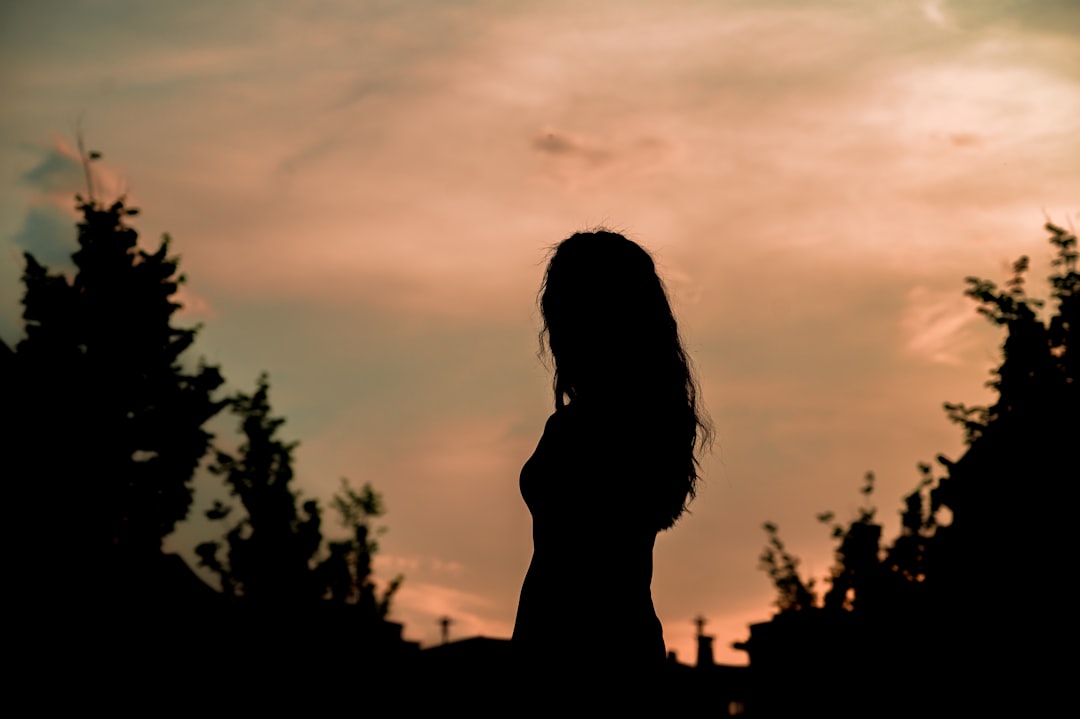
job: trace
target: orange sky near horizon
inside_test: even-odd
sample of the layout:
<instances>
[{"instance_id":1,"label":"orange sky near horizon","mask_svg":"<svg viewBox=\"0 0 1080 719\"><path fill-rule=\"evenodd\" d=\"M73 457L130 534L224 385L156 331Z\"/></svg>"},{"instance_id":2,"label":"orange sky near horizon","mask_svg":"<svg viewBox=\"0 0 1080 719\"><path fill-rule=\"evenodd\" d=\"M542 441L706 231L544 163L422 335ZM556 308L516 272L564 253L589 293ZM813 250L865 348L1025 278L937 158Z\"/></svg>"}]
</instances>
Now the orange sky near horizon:
<instances>
[{"instance_id":1,"label":"orange sky near horizon","mask_svg":"<svg viewBox=\"0 0 1080 719\"><path fill-rule=\"evenodd\" d=\"M657 540L654 596L669 647L691 661L695 615L707 616L720 662L746 662L730 645L771 614L772 589L757 564L768 519L815 577L828 572L832 545L813 515L831 508L840 519L855 515L863 473L876 471L878 515L895 531L901 497L919 482L915 463L962 452L961 434L940 411L944 401L984 402L1000 338L962 294L968 274L1002 281L1016 256L1031 255L1033 291L1048 272L1044 220L1069 225L1080 217L1080 8L1068 0L1016 3L976 0L774 0L530 2L195 2L151 6L122 0L90 5L50 0L8 3L0 12L0 167L0 338L18 340L23 250L60 269L75 246L70 199L83 180L70 146L77 126L105 157L99 168L100 194L126 192L143 211L135 223L147 244L169 231L186 275L184 323L204 323L194 353L220 365L231 390L250 390L261 370L270 372L273 404L297 450L298 490L326 504L342 476L377 487L389 508L376 573L406 576L392 612L411 640L437 642L439 616L453 617L452 635L508 636L530 551L529 519L516 482L552 408L549 372L538 358L536 296L548 247L577 230L605 224L653 250L696 366L718 438L691 514ZM193 546L218 531L197 516L224 493L216 477L200 476L192 517L167 543L191 559ZM227 443L233 423L221 417L214 425Z\"/></svg>"}]
</instances>

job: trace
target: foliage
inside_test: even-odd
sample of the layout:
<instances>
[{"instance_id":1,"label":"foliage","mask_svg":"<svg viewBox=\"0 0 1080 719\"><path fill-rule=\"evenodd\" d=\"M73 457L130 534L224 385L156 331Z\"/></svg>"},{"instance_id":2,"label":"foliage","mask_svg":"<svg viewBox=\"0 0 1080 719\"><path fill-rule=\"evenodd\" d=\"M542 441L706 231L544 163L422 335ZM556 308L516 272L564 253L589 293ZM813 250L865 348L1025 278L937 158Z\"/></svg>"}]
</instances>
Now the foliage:
<instances>
[{"instance_id":1,"label":"foliage","mask_svg":"<svg viewBox=\"0 0 1080 719\"><path fill-rule=\"evenodd\" d=\"M881 526L874 521L876 509L868 504L860 510L857 518L845 529L838 524L832 524L832 536L839 541L836 551L837 562L832 572L829 591L824 595L824 606L828 609L841 609L852 610L856 608L856 604L870 601L880 583L880 573L878 565L881 531ZM873 492L874 473L868 472L865 476L865 484L861 491L868 502ZM818 516L819 521L826 524L832 522L832 513L826 513Z\"/></svg>"},{"instance_id":2,"label":"foliage","mask_svg":"<svg viewBox=\"0 0 1080 719\"><path fill-rule=\"evenodd\" d=\"M72 255L75 273L52 273L28 253L23 277L25 336L14 348L0 341L0 400L9 451L4 468L13 520L14 616L31 619L33 641L15 652L26 660L123 693L133 687L174 686L176 677L191 675L190 647L220 644L227 626L228 649L213 682L217 696L228 686L240 695L266 677L279 675L285 656L298 686L343 682L407 660L412 645L401 638L401 625L383 621L400 577L380 596L371 578L371 558L376 549L372 519L382 514L381 498L367 485L358 493L349 488L335 500L353 535L324 551L319 508L314 501L299 501L291 488L294 444L277 436L284 420L272 415L267 377L260 377L254 393L214 398L224 379L218 369L186 358L199 330L174 325L181 276L167 236L153 252L139 247L137 233L128 223L137 213L122 197L108 205L95 198L91 164L101 155L83 152L88 200L78 196L78 248ZM223 593L216 592L192 572L179 555L162 553L162 540L190 510L193 474L213 445L206 423L227 406L239 417L244 441L235 453L215 451L209 468L221 476L246 513L224 535L225 548L210 542L196 549L203 564L221 576ZM218 501L206 516L220 523L234 517L233 507ZM349 648L345 660L324 666L331 646Z\"/></svg>"},{"instance_id":3,"label":"foliage","mask_svg":"<svg viewBox=\"0 0 1080 719\"><path fill-rule=\"evenodd\" d=\"M799 560L788 552L779 535L778 526L771 522L767 522L762 526L770 538L759 559L759 566L767 572L777 591L778 595L775 603L781 613L799 611L812 607L817 603L817 596L814 591L814 583L812 579L804 581L798 571Z\"/></svg>"},{"instance_id":4,"label":"foliage","mask_svg":"<svg viewBox=\"0 0 1080 719\"><path fill-rule=\"evenodd\" d=\"M834 523L831 512L819 516L838 542L829 590L820 602L795 573L796 559L784 550L774 525L765 525L770 540L762 561L777 591L781 614L820 606L827 610L884 612L953 610L974 600L1004 565L1026 565L1032 573L1054 573L1046 548L1065 545L1065 526L1046 502L1064 492L1066 478L1080 476L1080 458L1074 450L1080 433L1080 381L1077 334L1080 323L1080 278L1076 235L1054 224L1045 225L1055 251L1049 283L1053 314L1047 321L1039 315L1044 302L1027 294L1026 275L1031 266L1026 256L1014 263L1012 277L1001 287L988 280L968 276L966 294L978 303L978 312L1008 331L1002 347L1002 360L988 383L998 397L989 407L945 403L947 416L963 428L968 449L957 461L937 457L946 474L936 480L929 465L920 463L921 482L904 500L900 533L888 547L881 547L881 526L875 522L875 509L868 505L845 527ZM872 493L873 474L867 474L864 496ZM1016 602L1026 602L1020 591L1012 590ZM951 516L947 523L940 517L946 508Z\"/></svg>"},{"instance_id":5,"label":"foliage","mask_svg":"<svg viewBox=\"0 0 1080 719\"><path fill-rule=\"evenodd\" d=\"M313 580L311 566L321 543L321 517L316 502L307 500L299 509L290 485L293 479L292 454L297 444L284 442L276 436L285 419L271 416L268 377L262 375L253 394L238 393L230 402L232 411L239 416L245 440L236 456L219 450L210 471L223 477L232 494L238 498L248 515L226 533L227 563L217 557L218 543L206 542L197 548L202 564L219 574L225 593L244 596L255 602L272 603L291 603L320 598L321 593ZM231 508L218 502L207 513L208 518L221 520L227 518Z\"/></svg>"},{"instance_id":6,"label":"foliage","mask_svg":"<svg viewBox=\"0 0 1080 719\"><path fill-rule=\"evenodd\" d=\"M224 592L252 603L270 605L309 603L327 599L336 604L361 605L367 616L384 617L402 578L394 579L380 597L371 576L371 558L378 549L375 537L382 529L371 526L371 520L384 514L381 496L367 483L357 492L343 478L341 491L333 498L333 506L352 535L348 540L329 542L324 554L321 511L314 500L300 501L290 486L294 476L292 465L296 442L283 442L277 435L285 420L271 414L268 377L262 375L253 394L238 393L231 401L231 410L240 417L244 441L236 455L219 451L212 471L220 475L246 511L246 516L225 533L225 557L220 557L221 544L209 541L196 547L201 563L219 576ZM206 514L210 520L223 521L230 515L232 507L218 501Z\"/></svg>"},{"instance_id":7,"label":"foliage","mask_svg":"<svg viewBox=\"0 0 1080 719\"><path fill-rule=\"evenodd\" d=\"M126 223L139 212L122 197L111 204L100 203L91 193L87 199L77 195L78 248L73 254L74 276L51 272L30 254L25 254L23 313L26 335L13 350L4 345L0 351L10 423L15 472L11 479L27 508L49 508L53 530L42 543L43 566L64 556L67 582L91 581L112 566L160 554L161 541L187 513L192 499L192 477L212 438L204 424L224 407L212 394L224 382L218 368L182 360L194 342L199 327L176 327L173 316L181 307L175 296L184 277L178 274L178 259L170 255L167 235L153 252L139 248L137 232ZM83 154L87 175L98 153Z\"/></svg>"},{"instance_id":8,"label":"foliage","mask_svg":"<svg viewBox=\"0 0 1080 719\"><path fill-rule=\"evenodd\" d=\"M343 477L340 491L333 499L333 506L340 516L341 522L351 535L349 539L329 543L329 556L322 565L331 600L338 603L356 604L381 617L385 617L389 610L391 600L403 581L402 575L395 576L380 596L372 579L372 557L379 550L375 536L385 531L384 527L374 527L370 521L383 515L385 511L381 496L375 492L369 483L365 483L358 492Z\"/></svg>"},{"instance_id":9,"label":"foliage","mask_svg":"<svg viewBox=\"0 0 1080 719\"><path fill-rule=\"evenodd\" d=\"M1001 362L989 383L997 400L988 406L944 405L948 416L962 427L968 448L958 460L937 457L944 474L936 478L929 464L920 464L921 481L904 499L900 534L885 547L874 507L868 502L846 526L835 522L831 512L819 516L838 542L828 590L820 600L796 574L797 561L781 544L774 525L766 525L769 543L764 564L776 588L779 613L769 622L753 626L745 644L757 679L748 705L756 716L792 716L805 711L804 698L828 686L824 707L831 716L864 716L888 705L889 716L994 715L1014 701L1013 714L1040 715L1066 701L1061 662L1061 646L1068 646L1067 566L1059 559L1071 544L1071 485L1080 474L1080 408L1077 337L1080 288L1075 235L1049 223L1050 240L1056 251L1049 283L1052 317L1041 319L1042 302L1026 293L1027 258L1020 258L1004 287L975 277L967 278L967 295L978 302L978 312L1006 330ZM868 501L874 487L871 474L862 490Z\"/></svg>"}]
</instances>

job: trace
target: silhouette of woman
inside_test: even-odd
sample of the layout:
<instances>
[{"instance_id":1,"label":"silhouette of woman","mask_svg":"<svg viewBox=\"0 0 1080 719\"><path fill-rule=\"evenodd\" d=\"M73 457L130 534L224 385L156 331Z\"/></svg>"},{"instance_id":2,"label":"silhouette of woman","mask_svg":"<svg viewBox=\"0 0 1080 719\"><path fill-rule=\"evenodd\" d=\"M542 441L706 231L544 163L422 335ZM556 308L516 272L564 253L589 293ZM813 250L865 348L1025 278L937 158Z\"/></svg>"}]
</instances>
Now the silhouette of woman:
<instances>
[{"instance_id":1,"label":"silhouette of woman","mask_svg":"<svg viewBox=\"0 0 1080 719\"><path fill-rule=\"evenodd\" d=\"M695 450L711 437L708 422L698 402L697 388L664 288L648 251L617 233L600 231L576 234L557 245L546 270L539 301L543 322L541 346L545 340L554 362L555 412L548 420L538 446L521 471L520 490L533 518L533 556L521 590L512 642L524 684L537 700L549 700L564 689L598 698L620 700L646 694L664 667L665 645L651 597L652 555L657 532L672 527L694 495L699 473Z\"/></svg>"}]
</instances>

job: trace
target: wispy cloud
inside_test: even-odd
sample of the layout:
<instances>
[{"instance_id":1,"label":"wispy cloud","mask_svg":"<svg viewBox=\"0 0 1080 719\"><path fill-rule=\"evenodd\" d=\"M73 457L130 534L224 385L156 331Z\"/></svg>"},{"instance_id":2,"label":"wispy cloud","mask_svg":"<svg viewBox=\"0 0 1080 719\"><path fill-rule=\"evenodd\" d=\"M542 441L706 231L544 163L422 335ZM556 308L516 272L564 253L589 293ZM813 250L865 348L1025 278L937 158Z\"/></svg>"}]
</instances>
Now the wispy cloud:
<instances>
[{"instance_id":1,"label":"wispy cloud","mask_svg":"<svg viewBox=\"0 0 1080 719\"><path fill-rule=\"evenodd\" d=\"M405 582L395 597L395 605L392 609L391 617L406 623L405 636L428 646L439 643L441 631L439 623L443 617L451 618L450 633L451 638L461 638L480 635L489 637L508 638L512 630L512 625L505 621L493 621L490 617L492 602L486 597L466 592L444 585L429 583Z\"/></svg>"},{"instance_id":2,"label":"wispy cloud","mask_svg":"<svg viewBox=\"0 0 1080 719\"><path fill-rule=\"evenodd\" d=\"M900 320L901 327L906 336L905 349L913 356L928 361L954 365L962 363L964 356L976 342L976 337L963 330L980 319L973 311L970 301L955 291L937 292L923 286L915 286L907 293L907 305Z\"/></svg>"}]
</instances>

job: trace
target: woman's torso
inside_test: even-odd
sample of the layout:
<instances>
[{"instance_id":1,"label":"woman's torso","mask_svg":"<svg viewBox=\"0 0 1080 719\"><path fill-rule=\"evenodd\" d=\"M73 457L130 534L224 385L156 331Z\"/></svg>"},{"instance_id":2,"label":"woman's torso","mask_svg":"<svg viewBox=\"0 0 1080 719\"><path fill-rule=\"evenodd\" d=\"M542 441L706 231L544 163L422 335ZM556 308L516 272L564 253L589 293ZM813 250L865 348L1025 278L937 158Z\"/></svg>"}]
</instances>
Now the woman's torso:
<instances>
[{"instance_id":1,"label":"woman's torso","mask_svg":"<svg viewBox=\"0 0 1080 719\"><path fill-rule=\"evenodd\" d=\"M649 450L622 427L572 405L559 410L549 419L536 450L522 469L519 487L533 517L533 556L521 592L513 639L520 650L542 661L612 661L630 666L652 664L664 660L662 629L651 598L652 552L657 530L647 511L646 477L639 476Z\"/></svg>"}]
</instances>

